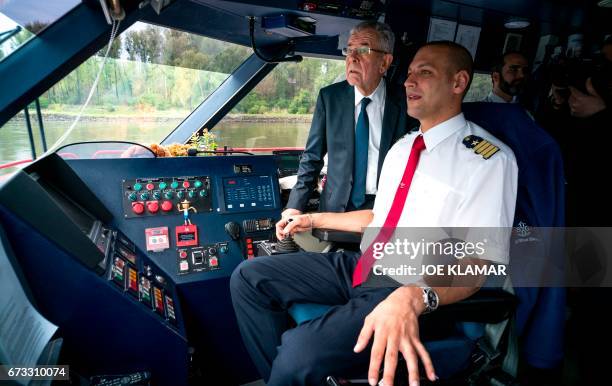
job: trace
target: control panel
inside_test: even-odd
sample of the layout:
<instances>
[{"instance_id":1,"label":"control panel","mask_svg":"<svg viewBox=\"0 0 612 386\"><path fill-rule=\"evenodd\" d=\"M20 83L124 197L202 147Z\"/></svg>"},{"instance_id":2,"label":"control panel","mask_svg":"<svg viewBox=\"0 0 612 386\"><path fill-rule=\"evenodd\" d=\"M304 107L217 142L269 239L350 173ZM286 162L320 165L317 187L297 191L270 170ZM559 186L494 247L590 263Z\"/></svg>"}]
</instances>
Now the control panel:
<instances>
[{"instance_id":1,"label":"control panel","mask_svg":"<svg viewBox=\"0 0 612 386\"><path fill-rule=\"evenodd\" d=\"M248 235L244 238L245 248L246 246L245 255L246 259L251 259L259 255L259 245L263 242L267 242L271 240L271 235L267 233L262 233L255 235Z\"/></svg>"},{"instance_id":2,"label":"control panel","mask_svg":"<svg viewBox=\"0 0 612 386\"><path fill-rule=\"evenodd\" d=\"M221 256L226 255L229 250L228 243L219 243L187 248L177 248L177 254L178 274L185 274L193 272L197 272L217 270L221 268Z\"/></svg>"},{"instance_id":3,"label":"control panel","mask_svg":"<svg viewBox=\"0 0 612 386\"><path fill-rule=\"evenodd\" d=\"M250 233L263 231L267 231L273 229L275 225L275 223L272 218L264 218L260 219L247 219L243 220L243 228L246 233Z\"/></svg>"},{"instance_id":4,"label":"control panel","mask_svg":"<svg viewBox=\"0 0 612 386\"><path fill-rule=\"evenodd\" d=\"M127 266L137 267L139 285L142 267L137 257L150 261L176 285L229 277L233 269L243 260L258 256L259 243L273 239L275 223L280 216L280 194L275 156L232 156L228 157L171 157L152 160L129 159L118 161L74 162L68 163L83 177L88 185L92 187L111 182L118 188L98 190L101 200L115 215L112 225L137 245L136 261L125 247L117 247L117 254ZM150 292L144 280L145 289L138 288L138 296L151 297L152 308L156 307L152 280ZM128 268L117 266L116 270L129 275ZM101 239L99 248L106 247ZM115 281L127 280L125 276ZM158 301L157 308L163 303Z\"/></svg>"},{"instance_id":5,"label":"control panel","mask_svg":"<svg viewBox=\"0 0 612 386\"><path fill-rule=\"evenodd\" d=\"M212 208L210 176L183 176L181 177L141 178L122 180L122 187L123 214L125 218L130 218L165 215L174 215L182 213L184 206L191 208L197 213L210 212Z\"/></svg>"},{"instance_id":6,"label":"control panel","mask_svg":"<svg viewBox=\"0 0 612 386\"><path fill-rule=\"evenodd\" d=\"M108 258L111 262L107 275L109 281L115 284L117 288L162 318L169 322L171 326L177 327L177 320L173 297L168 286L168 280L159 272L143 259L139 258L139 253L135 246L128 238L118 231L111 231L111 237L112 247L110 248Z\"/></svg>"}]
</instances>

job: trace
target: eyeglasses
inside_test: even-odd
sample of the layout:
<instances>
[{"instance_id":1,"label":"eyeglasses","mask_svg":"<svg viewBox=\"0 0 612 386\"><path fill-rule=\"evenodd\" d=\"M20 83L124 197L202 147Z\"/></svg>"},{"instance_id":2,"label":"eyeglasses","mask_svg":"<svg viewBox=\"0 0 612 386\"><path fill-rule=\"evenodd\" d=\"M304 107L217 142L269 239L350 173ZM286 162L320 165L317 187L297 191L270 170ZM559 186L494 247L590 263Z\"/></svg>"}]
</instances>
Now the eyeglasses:
<instances>
[{"instance_id":1,"label":"eyeglasses","mask_svg":"<svg viewBox=\"0 0 612 386\"><path fill-rule=\"evenodd\" d=\"M385 51L376 49L366 46L361 46L356 48L346 47L342 48L342 54L345 56L349 56L353 54L355 54L361 56L369 55L373 52L379 52L377 53L388 54Z\"/></svg>"}]
</instances>

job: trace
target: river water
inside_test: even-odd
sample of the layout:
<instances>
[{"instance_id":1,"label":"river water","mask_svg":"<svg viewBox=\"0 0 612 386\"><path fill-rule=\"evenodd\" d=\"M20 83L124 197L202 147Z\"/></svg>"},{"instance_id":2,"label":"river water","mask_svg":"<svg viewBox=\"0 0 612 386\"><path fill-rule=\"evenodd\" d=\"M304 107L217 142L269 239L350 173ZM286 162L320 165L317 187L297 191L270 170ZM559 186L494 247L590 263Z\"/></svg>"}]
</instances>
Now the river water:
<instances>
[{"instance_id":1,"label":"river water","mask_svg":"<svg viewBox=\"0 0 612 386\"><path fill-rule=\"evenodd\" d=\"M226 121L218 124L212 132L216 135L216 141L220 148L225 145L233 147L304 147L311 123L303 122L264 122ZM80 121L65 143L96 140L124 140L145 144L158 143L166 137L170 131L180 123L181 119L171 119L165 120L153 119L149 120L120 118L121 119L87 120ZM32 158L25 121L12 120L0 128L0 165L13 161ZM71 121L46 121L44 124L46 141L49 146L55 142L67 129L70 125ZM43 152L40 133L37 122L33 120L32 124L37 157Z\"/></svg>"}]
</instances>

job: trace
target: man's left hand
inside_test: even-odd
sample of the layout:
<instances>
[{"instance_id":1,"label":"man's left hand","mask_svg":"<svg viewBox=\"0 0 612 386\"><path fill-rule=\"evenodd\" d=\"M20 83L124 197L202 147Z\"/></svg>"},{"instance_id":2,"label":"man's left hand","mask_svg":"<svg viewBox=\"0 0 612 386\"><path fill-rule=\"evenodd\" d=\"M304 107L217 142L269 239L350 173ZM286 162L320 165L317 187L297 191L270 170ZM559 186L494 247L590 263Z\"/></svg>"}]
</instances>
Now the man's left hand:
<instances>
[{"instance_id":1,"label":"man's left hand","mask_svg":"<svg viewBox=\"0 0 612 386\"><path fill-rule=\"evenodd\" d=\"M414 286L406 286L398 288L383 301L366 317L356 345L354 351L358 353L365 349L374 334L374 341L372 346L368 376L370 386L378 383L379 370L384 357L383 385L393 385L394 378L398 360L398 352L402 353L406 361L409 375L409 386L419 386L419 376L418 359L422 361L428 378L433 382L437 379L430 356L420 340L418 318L425 309L422 289Z\"/></svg>"}]
</instances>

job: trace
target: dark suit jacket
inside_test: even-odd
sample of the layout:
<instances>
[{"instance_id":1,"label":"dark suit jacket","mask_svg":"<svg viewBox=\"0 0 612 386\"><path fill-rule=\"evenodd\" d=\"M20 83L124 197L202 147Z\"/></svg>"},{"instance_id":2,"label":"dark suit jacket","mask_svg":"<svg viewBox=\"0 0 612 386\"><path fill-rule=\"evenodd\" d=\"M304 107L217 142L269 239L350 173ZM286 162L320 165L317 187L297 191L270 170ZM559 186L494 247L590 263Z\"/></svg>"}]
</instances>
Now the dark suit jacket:
<instances>
[{"instance_id":1,"label":"dark suit jacket","mask_svg":"<svg viewBox=\"0 0 612 386\"><path fill-rule=\"evenodd\" d=\"M354 104L354 87L343 81L326 87L320 90L307 143L299 165L297 182L290 195L287 207L303 211L317 183L320 172L324 164L324 155L328 153L327 179L320 200L320 211L335 212L344 212L349 201L352 186L355 131ZM408 117L406 113L406 103L404 90L390 87L387 82L386 96L379 153L378 172L379 177L385 156L392 145L408 131Z\"/></svg>"}]
</instances>

